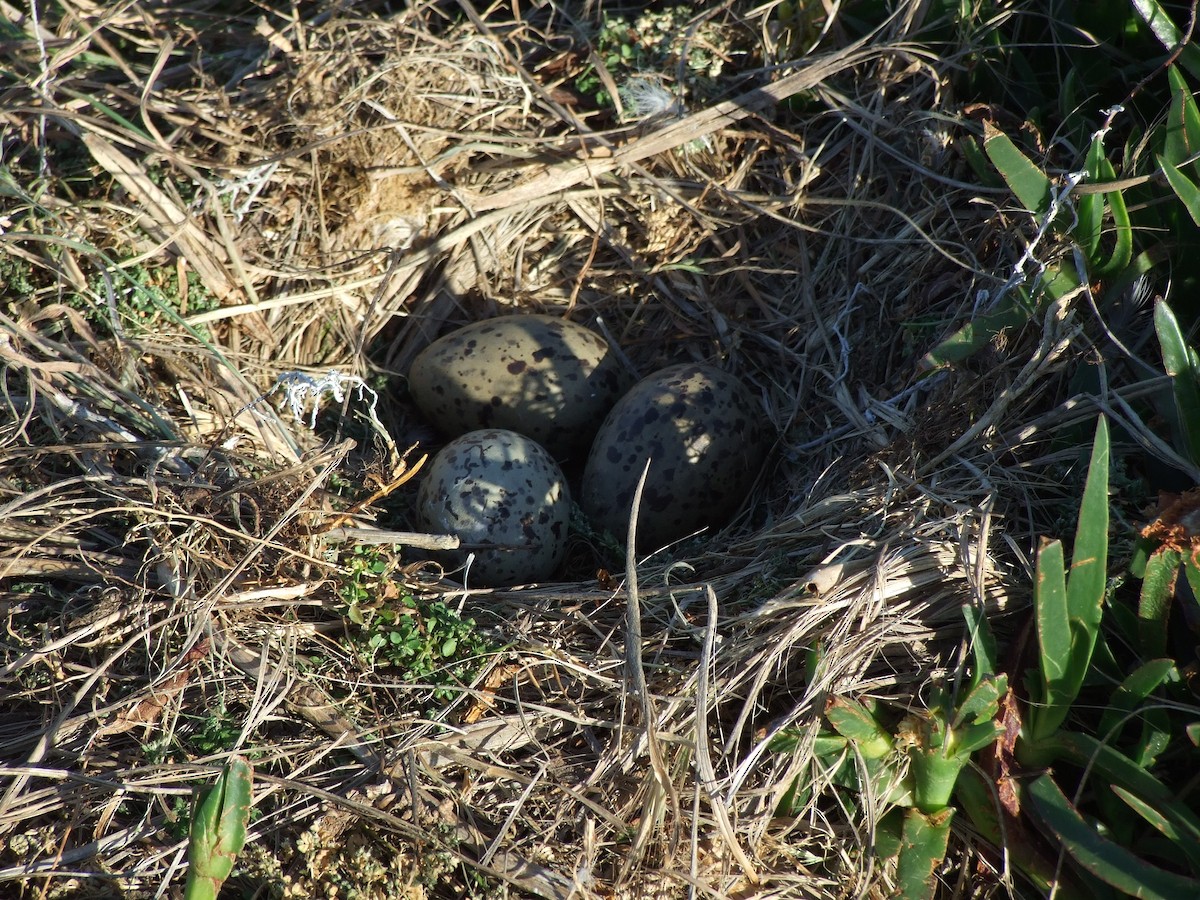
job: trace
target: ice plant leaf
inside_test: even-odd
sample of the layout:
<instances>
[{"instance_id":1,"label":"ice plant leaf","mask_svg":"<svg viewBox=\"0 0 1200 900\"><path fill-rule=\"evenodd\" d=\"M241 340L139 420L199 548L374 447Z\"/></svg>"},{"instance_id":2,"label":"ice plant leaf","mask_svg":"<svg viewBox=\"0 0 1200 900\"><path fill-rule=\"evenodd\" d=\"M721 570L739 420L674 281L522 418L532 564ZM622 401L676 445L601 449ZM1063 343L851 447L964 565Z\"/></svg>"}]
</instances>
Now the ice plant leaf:
<instances>
[{"instance_id":1,"label":"ice plant leaf","mask_svg":"<svg viewBox=\"0 0 1200 900\"><path fill-rule=\"evenodd\" d=\"M1051 187L1050 179L1030 160L1021 152L1009 137L989 123L985 123L985 151L1011 190L1025 209L1039 216L1044 215L1050 207Z\"/></svg>"},{"instance_id":2,"label":"ice plant leaf","mask_svg":"<svg viewBox=\"0 0 1200 900\"><path fill-rule=\"evenodd\" d=\"M1158 301L1154 311L1154 323L1160 346L1165 371L1171 379L1175 404L1189 457L1194 462L1200 461L1200 379L1191 350L1172 310L1165 301Z\"/></svg>"},{"instance_id":3,"label":"ice plant leaf","mask_svg":"<svg viewBox=\"0 0 1200 900\"><path fill-rule=\"evenodd\" d=\"M1110 885L1133 896L1163 900L1200 896L1200 881L1174 874L1145 862L1124 847L1102 836L1076 811L1050 775L1041 775L1028 785L1025 792L1035 813L1059 839L1067 851L1083 868Z\"/></svg>"}]
</instances>

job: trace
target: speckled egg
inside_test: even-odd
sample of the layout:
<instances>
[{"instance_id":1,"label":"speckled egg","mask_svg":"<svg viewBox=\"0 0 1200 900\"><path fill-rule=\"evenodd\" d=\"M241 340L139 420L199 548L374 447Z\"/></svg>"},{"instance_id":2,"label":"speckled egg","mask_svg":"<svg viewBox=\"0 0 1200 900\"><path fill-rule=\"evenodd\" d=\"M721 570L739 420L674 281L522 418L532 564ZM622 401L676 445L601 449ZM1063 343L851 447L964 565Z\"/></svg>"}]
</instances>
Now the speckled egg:
<instances>
[{"instance_id":1,"label":"speckled egg","mask_svg":"<svg viewBox=\"0 0 1200 900\"><path fill-rule=\"evenodd\" d=\"M558 460L582 459L599 423L631 382L604 339L585 327L544 315L513 315L473 323L434 342L414 360L408 377L412 399L434 425L450 436L481 428L505 428L521 433L541 444Z\"/></svg>"},{"instance_id":2,"label":"speckled egg","mask_svg":"<svg viewBox=\"0 0 1200 900\"><path fill-rule=\"evenodd\" d=\"M638 551L649 551L702 527L722 525L737 509L758 474L770 443L764 417L750 391L736 378L710 365L686 364L665 368L639 382L613 408L598 431L583 477L581 505L594 526L625 540L634 492L648 457L652 461L642 498L638 527Z\"/></svg>"},{"instance_id":3,"label":"speckled egg","mask_svg":"<svg viewBox=\"0 0 1200 900\"><path fill-rule=\"evenodd\" d=\"M470 432L449 443L436 455L418 492L418 512L424 526L432 532L456 534L464 544L496 544L496 549L457 550L449 561L456 565L465 562L468 551L477 554L468 576L474 585L503 586L548 579L562 562L566 547L570 506L569 492L561 470L547 451L530 439L509 430L489 429Z\"/></svg>"}]
</instances>

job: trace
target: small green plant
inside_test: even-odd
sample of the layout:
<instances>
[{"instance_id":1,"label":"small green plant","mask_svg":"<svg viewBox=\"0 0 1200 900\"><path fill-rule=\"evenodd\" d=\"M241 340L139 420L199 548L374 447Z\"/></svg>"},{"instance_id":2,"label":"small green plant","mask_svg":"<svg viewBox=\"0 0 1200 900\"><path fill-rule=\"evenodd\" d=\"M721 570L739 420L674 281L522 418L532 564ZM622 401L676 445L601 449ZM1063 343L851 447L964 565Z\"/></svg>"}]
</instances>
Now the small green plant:
<instances>
[{"instance_id":1,"label":"small green plant","mask_svg":"<svg viewBox=\"0 0 1200 900\"><path fill-rule=\"evenodd\" d=\"M104 274L96 274L88 280L88 296L75 296L68 301L84 313L90 324L106 334L112 330L114 313L120 328L132 335L152 333L168 322L178 323L184 317L217 309L220 304L195 271L189 268L181 283L176 265L144 263L131 266L107 265Z\"/></svg>"},{"instance_id":2,"label":"small green plant","mask_svg":"<svg viewBox=\"0 0 1200 900\"><path fill-rule=\"evenodd\" d=\"M216 900L222 885L231 873L235 862L246 841L253 787L253 769L246 759L235 756L225 766L214 785L200 798L192 815L188 852L188 872L184 895L186 900Z\"/></svg>"},{"instance_id":3,"label":"small green plant","mask_svg":"<svg viewBox=\"0 0 1200 900\"><path fill-rule=\"evenodd\" d=\"M230 714L225 705L221 704L200 720L198 726L188 741L190 748L198 754L204 756L226 752L233 748L241 732L241 724L236 716Z\"/></svg>"},{"instance_id":4,"label":"small green plant","mask_svg":"<svg viewBox=\"0 0 1200 900\"><path fill-rule=\"evenodd\" d=\"M1013 66L1031 71L1051 65L1065 72L1056 131L1068 133L1070 146L1081 148L1082 157L1065 161L1070 168L1052 177L1049 166L1050 150L1038 148L1044 163L1035 162L1009 135L985 123L980 146L974 138L958 144L982 183L993 184L997 174L1038 226L1023 257L1014 266L1013 277L993 292L993 302L930 351L922 364L935 369L971 356L1001 332L1036 319L1051 303L1090 285L1100 310L1110 310L1135 281L1171 257L1173 283L1190 286L1200 279L1200 259L1192 252L1172 252L1194 244L1200 210L1200 113L1187 78L1200 79L1200 46L1182 43L1183 35L1157 0L1115 0L1101 4L1062 4L1049 20L1112 36L1096 53L1070 52L1071 41L1045 51L1052 54L1067 53L1066 59L1034 61L1016 47L1002 50L1013 57ZM1123 144L1114 131L1126 105L1134 101L1151 109L1161 103L1162 115L1143 135L1133 125ZM1155 43L1176 63L1131 79L1116 62L1132 51L1140 72L1153 62ZM1072 241L1076 248L1069 257L1055 257L1051 239ZM1035 130L1048 111L1045 106L1030 110L1025 130ZM1083 112L1106 106L1102 119ZM1011 83L1040 83L1043 79L1020 77Z\"/></svg>"},{"instance_id":5,"label":"small green plant","mask_svg":"<svg viewBox=\"0 0 1200 900\"><path fill-rule=\"evenodd\" d=\"M1175 664L1170 659L1145 659L1107 692L1103 683L1120 672L1104 629L1106 603L1118 632L1125 618L1109 596L1107 575L1109 510L1108 485L1110 442L1107 423L1102 417L1096 430L1069 571L1061 541L1044 540L1038 554L1034 595L1038 661L1025 679L1026 703L1012 702L1006 721L1020 728L1014 754L997 774L996 786L1010 820L1006 840L990 796L973 786L961 794L978 831L1005 845L1015 865L1045 889L1056 882L1065 896L1095 896L1100 884L1142 897L1171 898L1200 895L1200 816L1155 773L1173 754L1194 752L1189 726L1199 711L1176 707L1179 714L1169 719L1167 708L1150 697L1170 681ZM1016 818L1026 818L1058 842L1075 868L1056 873L1055 866L1023 834ZM1140 736L1125 741L1126 723L1141 720Z\"/></svg>"},{"instance_id":6,"label":"small green plant","mask_svg":"<svg viewBox=\"0 0 1200 900\"><path fill-rule=\"evenodd\" d=\"M339 592L344 603L346 619L357 627L356 639L369 664L395 667L403 671L406 680L432 686L434 700L443 701L454 697L456 689L467 683L490 647L478 631L474 619L465 619L443 602L418 598L401 591L391 576L394 565L380 549L358 546L351 552L345 566L346 575Z\"/></svg>"},{"instance_id":7,"label":"small green plant","mask_svg":"<svg viewBox=\"0 0 1200 900\"><path fill-rule=\"evenodd\" d=\"M1007 676L994 674L995 646L985 621L972 608L963 608L974 637L972 672L959 696L951 686L936 685L926 710L911 711L896 722L880 704L833 696L826 704L825 719L832 730L818 734L814 750L819 766L832 774L833 783L857 793L868 790L891 810L879 819L874 842L880 861L895 861L896 896L905 900L923 900L934 896L938 884L934 874L945 856L955 811L950 802L959 778L977 751L994 743L1004 730L996 720L1007 686ZM789 813L808 797L808 789L796 783L785 800ZM784 734L771 746L775 751L790 750L795 744L796 734Z\"/></svg>"},{"instance_id":8,"label":"small green plant","mask_svg":"<svg viewBox=\"0 0 1200 900\"><path fill-rule=\"evenodd\" d=\"M684 90L705 95L735 50L725 45L728 34L701 22L698 29L693 25L698 9L690 5L674 5L655 10L644 10L634 19L606 13L592 43L596 59L621 87L622 100L628 105L638 106L638 77L674 79L681 74L685 83L665 92L667 97ZM575 80L575 88L579 93L592 98L599 108L613 108L615 104L594 64L589 63ZM630 85L630 95L626 96L625 85ZM639 116L638 111L630 110L634 118ZM671 104L669 98L664 104L669 108Z\"/></svg>"}]
</instances>

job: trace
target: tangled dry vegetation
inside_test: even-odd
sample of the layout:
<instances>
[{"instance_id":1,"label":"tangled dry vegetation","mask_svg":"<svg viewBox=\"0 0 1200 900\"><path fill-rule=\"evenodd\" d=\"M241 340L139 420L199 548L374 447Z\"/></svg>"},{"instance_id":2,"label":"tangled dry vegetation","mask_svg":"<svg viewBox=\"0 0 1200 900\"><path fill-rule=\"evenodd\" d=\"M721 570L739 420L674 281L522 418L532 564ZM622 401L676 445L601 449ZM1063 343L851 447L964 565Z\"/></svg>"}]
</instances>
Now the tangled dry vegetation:
<instances>
[{"instance_id":1,"label":"tangled dry vegetation","mask_svg":"<svg viewBox=\"0 0 1200 900\"><path fill-rule=\"evenodd\" d=\"M1068 305L973 362L931 375L919 363L931 345L983 309L1007 277L1032 224L1000 192L971 185L959 147L977 132L946 90L955 48L936 58L908 43L927 5L911 1L863 40L832 19L805 35L780 30L773 7L726 4L681 21L655 75L676 100L654 114L655 84L614 68L588 48L601 14L546 4L311 4L289 7L67 2L2 6L7 78L0 103L3 414L0 418L0 607L6 621L0 670L0 879L21 896L175 896L184 862L188 797L236 750L255 763L253 836L229 896L413 897L514 892L543 896L853 896L887 888L889 874L871 866L861 815L817 791L790 810L780 804L798 775L814 767L811 743L826 697L847 692L908 706L960 663L963 603L986 607L1000 629L1027 602L1026 556L1056 485L1047 475L1063 365L1087 352ZM435 336L470 320L520 311L554 313L603 331L641 374L674 360L714 360L751 384L779 440L740 516L724 531L638 558L636 593L612 548L581 530L561 582L508 591L465 591L410 547L354 551L356 527L409 531L414 468L437 439L405 403L402 377L411 358ZM375 622L385 606L410 620L445 608L471 619L471 659L415 677L365 640L349 608ZM279 376L334 371L363 379L379 398L348 389L311 424L288 409ZM964 835L954 845L961 871L992 871ZM579 86L589 72L623 104L616 113ZM785 753L772 740L786 728L800 737Z\"/></svg>"}]
</instances>

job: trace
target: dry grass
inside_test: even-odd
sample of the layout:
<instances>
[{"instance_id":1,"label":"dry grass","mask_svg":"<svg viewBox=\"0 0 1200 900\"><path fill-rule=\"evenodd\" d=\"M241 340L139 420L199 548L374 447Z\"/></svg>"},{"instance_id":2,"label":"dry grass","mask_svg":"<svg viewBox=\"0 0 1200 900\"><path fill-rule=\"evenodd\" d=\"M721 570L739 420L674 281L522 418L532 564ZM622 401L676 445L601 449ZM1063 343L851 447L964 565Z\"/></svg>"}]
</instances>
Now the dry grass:
<instances>
[{"instance_id":1,"label":"dry grass","mask_svg":"<svg viewBox=\"0 0 1200 900\"><path fill-rule=\"evenodd\" d=\"M0 246L9 283L0 323L5 415L0 416L0 608L4 613L0 739L0 878L21 896L176 896L185 862L182 804L234 749L254 760L257 814L238 889L252 896L414 897L516 891L554 898L601 896L861 896L886 891L890 874L871 864L869 818L820 791L784 816L778 803L801 772L823 781L810 747L827 696L862 693L905 707L963 661L961 604L1016 610L1027 600L1022 566L1052 492L1039 465L1063 367L1087 351L1068 305L976 362L923 380L916 361L1006 278L1027 221L972 181L955 143L971 137L946 91L954 53L935 58L909 44L925 5L906 3L882 30L853 45L836 24L799 64L772 40L772 8L719 6L702 18L716 73L673 120L616 122L573 89L589 60L582 23L553 8L320 4L295 15L225 6L63 3L42 19L3 4L11 81L3 88ZM392 559L390 604L439 599L473 617L494 649L450 698L366 657L344 617L347 551L324 532L347 525L405 529L412 482L365 508L361 500L399 481L430 444L430 431L404 402L401 377L415 353L450 326L514 310L557 313L604 330L641 374L682 358L716 361L751 384L780 439L752 496L729 529L638 560L639 588L592 573L620 564L581 536L561 584L467 594L408 549ZM333 403L317 436L267 395L280 373L336 369L379 385L382 431L363 428L365 402L350 393L342 430ZM770 749L785 728L801 735L795 751Z\"/></svg>"}]
</instances>

